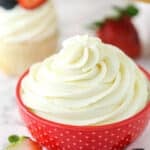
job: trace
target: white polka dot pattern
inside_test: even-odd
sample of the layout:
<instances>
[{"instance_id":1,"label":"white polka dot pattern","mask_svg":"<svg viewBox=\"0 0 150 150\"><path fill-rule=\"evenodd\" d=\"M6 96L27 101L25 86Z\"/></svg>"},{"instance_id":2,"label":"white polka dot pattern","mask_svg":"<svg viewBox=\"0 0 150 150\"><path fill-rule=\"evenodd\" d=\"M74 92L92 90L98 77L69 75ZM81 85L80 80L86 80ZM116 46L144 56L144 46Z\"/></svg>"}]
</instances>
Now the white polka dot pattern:
<instances>
[{"instance_id":1,"label":"white polka dot pattern","mask_svg":"<svg viewBox=\"0 0 150 150\"><path fill-rule=\"evenodd\" d=\"M111 126L102 129L97 127L95 128L84 129L80 128L75 129L71 127L63 126L54 126L54 124L50 124L44 123L46 124L41 123L35 119L31 118L27 115L23 115L23 117L26 123L34 138L38 141L43 145L48 148L48 150L52 149L57 150L121 150L123 149L134 140L136 139L138 135L142 132L146 125L148 121L148 116L147 114L143 114L144 116L132 121L128 121L130 122L126 124L121 124L115 127L111 127Z\"/></svg>"}]
</instances>

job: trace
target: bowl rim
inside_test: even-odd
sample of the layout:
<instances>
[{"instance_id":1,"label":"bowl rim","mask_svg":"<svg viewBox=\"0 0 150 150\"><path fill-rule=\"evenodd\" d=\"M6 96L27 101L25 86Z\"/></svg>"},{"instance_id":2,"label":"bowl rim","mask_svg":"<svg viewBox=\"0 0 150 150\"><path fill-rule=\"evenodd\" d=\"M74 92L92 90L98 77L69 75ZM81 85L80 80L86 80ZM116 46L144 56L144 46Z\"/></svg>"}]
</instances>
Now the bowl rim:
<instances>
[{"instance_id":1,"label":"bowl rim","mask_svg":"<svg viewBox=\"0 0 150 150\"><path fill-rule=\"evenodd\" d=\"M90 125L82 125L84 126L76 125L72 125L60 123L48 120L41 117L37 115L30 111L28 107L24 105L22 100L21 98L20 89L22 81L27 74L29 73L29 69L23 73L20 77L17 83L16 88L16 95L17 103L19 107L19 109L25 112L29 116L35 120L39 121L37 122L42 122L43 124L48 125L54 126L60 128L75 130L94 130L101 130L113 128L118 128L127 124L129 124L133 121L137 119L142 115L146 113L148 111L150 111L150 100L148 103L143 109L134 115L126 119L116 122L108 124L102 125L98 125L94 126ZM150 80L150 73L140 66L139 67L144 73L149 80Z\"/></svg>"}]
</instances>

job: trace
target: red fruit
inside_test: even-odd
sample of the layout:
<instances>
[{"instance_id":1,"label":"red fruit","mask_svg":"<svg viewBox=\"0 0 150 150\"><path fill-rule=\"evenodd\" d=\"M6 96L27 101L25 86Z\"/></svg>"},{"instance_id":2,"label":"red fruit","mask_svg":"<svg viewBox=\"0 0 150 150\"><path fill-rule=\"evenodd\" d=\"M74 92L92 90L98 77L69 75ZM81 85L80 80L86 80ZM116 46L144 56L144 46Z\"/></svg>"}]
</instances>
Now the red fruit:
<instances>
[{"instance_id":1,"label":"red fruit","mask_svg":"<svg viewBox=\"0 0 150 150\"><path fill-rule=\"evenodd\" d=\"M20 137L16 135L13 135L9 137L10 146L9 144L6 149L7 150L42 150L42 149L39 144L27 137Z\"/></svg>"},{"instance_id":2,"label":"red fruit","mask_svg":"<svg viewBox=\"0 0 150 150\"><path fill-rule=\"evenodd\" d=\"M138 9L134 6L130 5L123 9L124 8L121 8L115 7L115 9L118 13L118 15L114 18L107 18L102 22L96 22L95 24L96 28L97 26L96 35L101 38L103 42L108 43L114 45L118 47L122 50L129 56L133 58L136 58L140 56L141 52L141 45L139 37L136 29L132 22L131 18L137 15L138 13Z\"/></svg>"},{"instance_id":3,"label":"red fruit","mask_svg":"<svg viewBox=\"0 0 150 150\"><path fill-rule=\"evenodd\" d=\"M100 37L101 38L103 42L108 43L114 45L118 47L122 50L129 56L133 58L136 58L140 56L141 50L141 46L137 31L132 23L130 18L126 16L125 16L118 20L113 20L109 19L103 24L101 28L98 29L96 33L98 37Z\"/></svg>"},{"instance_id":4,"label":"red fruit","mask_svg":"<svg viewBox=\"0 0 150 150\"><path fill-rule=\"evenodd\" d=\"M18 0L18 3L24 8L29 9L33 9L38 7L44 3L45 2L47 1L45 0Z\"/></svg>"}]
</instances>

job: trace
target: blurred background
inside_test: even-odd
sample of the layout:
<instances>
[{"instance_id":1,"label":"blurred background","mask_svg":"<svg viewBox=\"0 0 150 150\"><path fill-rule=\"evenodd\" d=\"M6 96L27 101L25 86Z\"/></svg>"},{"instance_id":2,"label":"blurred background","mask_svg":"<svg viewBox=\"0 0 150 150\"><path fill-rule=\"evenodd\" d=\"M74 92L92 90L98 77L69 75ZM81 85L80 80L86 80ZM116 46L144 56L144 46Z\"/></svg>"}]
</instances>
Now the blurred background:
<instances>
[{"instance_id":1,"label":"blurred background","mask_svg":"<svg viewBox=\"0 0 150 150\"><path fill-rule=\"evenodd\" d=\"M63 39L67 37L72 35L85 33L85 34L89 33L89 29L88 31L86 27L89 23L90 24L96 20L100 20L107 16L108 15L112 14L113 10L112 6L116 5L119 6L127 6L125 5L129 4L129 0L114 0L116 1L110 0L55 0L52 2L54 2L57 12L61 30L61 34L62 38Z\"/></svg>"},{"instance_id":2,"label":"blurred background","mask_svg":"<svg viewBox=\"0 0 150 150\"><path fill-rule=\"evenodd\" d=\"M150 69L150 18L149 16L150 12L150 3L143 2L142 0L141 1L131 0L114 0L116 1L108 0L58 0L54 0L54 2L57 12L59 23L61 33L60 42L68 37L72 36L73 35L85 33L83 34L95 34L94 31L89 30L86 26L98 20L101 20L107 16L113 15L114 11L113 6L125 7L126 6L131 3L135 5L139 10L139 14L133 18L133 22L136 28L139 35L140 40L142 44L142 56L135 60L142 65L144 65L149 71ZM150 0L146 0L147 2Z\"/></svg>"}]
</instances>

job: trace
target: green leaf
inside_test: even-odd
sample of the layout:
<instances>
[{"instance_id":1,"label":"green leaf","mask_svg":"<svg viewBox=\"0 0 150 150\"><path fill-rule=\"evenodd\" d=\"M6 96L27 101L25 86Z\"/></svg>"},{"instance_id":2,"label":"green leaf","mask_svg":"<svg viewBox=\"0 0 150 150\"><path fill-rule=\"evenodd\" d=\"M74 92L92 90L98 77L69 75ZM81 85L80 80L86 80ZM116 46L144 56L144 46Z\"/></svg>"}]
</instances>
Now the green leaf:
<instances>
[{"instance_id":1,"label":"green leaf","mask_svg":"<svg viewBox=\"0 0 150 150\"><path fill-rule=\"evenodd\" d=\"M139 12L139 11L134 5L131 5L127 6L127 7L125 11L128 15L132 17L137 15Z\"/></svg>"},{"instance_id":2,"label":"green leaf","mask_svg":"<svg viewBox=\"0 0 150 150\"><path fill-rule=\"evenodd\" d=\"M104 22L97 21L93 23L93 26L98 27L100 27L103 23Z\"/></svg>"},{"instance_id":3,"label":"green leaf","mask_svg":"<svg viewBox=\"0 0 150 150\"><path fill-rule=\"evenodd\" d=\"M114 10L116 10L117 11L119 15L117 16L121 16L119 17L126 15L131 16L129 17L133 17L136 16L139 12L138 8L135 7L137 6L131 5L126 6L128 7L123 8L116 6L114 6Z\"/></svg>"},{"instance_id":4,"label":"green leaf","mask_svg":"<svg viewBox=\"0 0 150 150\"><path fill-rule=\"evenodd\" d=\"M12 135L8 137L8 141L11 143L17 143L20 139L21 138L17 135Z\"/></svg>"},{"instance_id":5,"label":"green leaf","mask_svg":"<svg viewBox=\"0 0 150 150\"><path fill-rule=\"evenodd\" d=\"M104 22L102 21L97 21L87 26L87 28L94 30L102 26Z\"/></svg>"}]
</instances>

